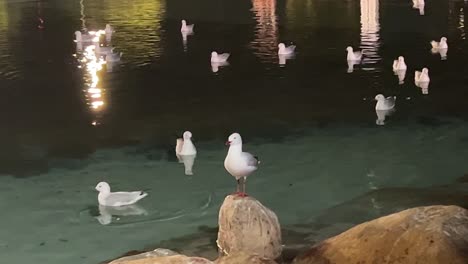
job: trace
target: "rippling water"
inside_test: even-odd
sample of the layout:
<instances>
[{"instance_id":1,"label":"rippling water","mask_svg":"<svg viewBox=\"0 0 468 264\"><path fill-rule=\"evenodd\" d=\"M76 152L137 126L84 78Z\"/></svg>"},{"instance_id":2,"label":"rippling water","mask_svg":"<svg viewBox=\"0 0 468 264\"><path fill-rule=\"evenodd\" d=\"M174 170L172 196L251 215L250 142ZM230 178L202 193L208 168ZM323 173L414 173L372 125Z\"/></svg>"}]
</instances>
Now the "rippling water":
<instances>
[{"instance_id":1,"label":"rippling water","mask_svg":"<svg viewBox=\"0 0 468 264\"><path fill-rule=\"evenodd\" d=\"M247 191L277 212L283 226L312 223L318 219L332 225L353 224L359 220L338 223L332 215L361 197L390 188L429 188L435 185L448 185L466 172L466 158L468 153L466 93L468 80L467 49L463 1L427 2L422 16L410 1L382 0L338 1L306 0L201 1L87 0L0 0L0 119L4 127L0 131L0 208L2 212L0 236L0 258L9 263L97 263L128 251L154 245L161 241L193 233L202 225L216 226L218 209L224 197L235 188L235 180L222 168L226 151L223 142L233 130L242 133L247 149L262 159L261 169L248 180ZM145 190L150 194L137 206L116 210L98 206L94 186L101 180L109 181L113 190ZM184 175L184 164L178 163L173 151L176 137L191 129L199 153L195 161L193 177ZM73 41L75 30L102 30L108 22L115 30L110 41L102 41L102 47L77 46ZM378 93L397 96L396 112L384 120L385 126L377 126L374 97ZM372 198L372 203L358 204L368 219L395 209L388 202ZM231 53L230 64L213 73L209 57L212 50ZM414 84L414 71L428 66L431 78L427 95ZM446 59L430 52L430 41L446 35L450 47ZM297 45L296 56L279 65L277 46L280 42ZM409 68L401 85L392 70L392 61L402 54ZM348 65L345 58L347 45L362 50L365 58L359 65ZM98 52L112 48L123 56L119 62L105 63ZM195 23L194 33L185 39L180 33L180 19ZM402 210L408 201L401 192L392 203ZM316 236L326 236L329 231L313 230Z\"/></svg>"}]
</instances>

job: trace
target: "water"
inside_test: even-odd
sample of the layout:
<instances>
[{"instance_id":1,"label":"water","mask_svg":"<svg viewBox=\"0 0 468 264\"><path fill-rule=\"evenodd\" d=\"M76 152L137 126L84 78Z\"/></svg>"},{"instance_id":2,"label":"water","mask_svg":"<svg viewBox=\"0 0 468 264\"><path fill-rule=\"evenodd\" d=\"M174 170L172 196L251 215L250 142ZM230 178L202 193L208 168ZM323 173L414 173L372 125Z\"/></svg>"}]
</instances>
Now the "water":
<instances>
[{"instance_id":1,"label":"water","mask_svg":"<svg viewBox=\"0 0 468 264\"><path fill-rule=\"evenodd\" d=\"M256 0L252 2L165 0L152 1L90 0L0 1L0 120L4 126L0 133L0 208L3 212L0 222L0 258L9 263L95 263L115 257L127 251L156 245L161 241L195 233L200 226L216 226L218 209L225 195L235 190L235 180L224 171L223 162L227 150L222 144L233 130L242 134L247 149L262 159L261 169L248 180L248 192L274 210L285 227L312 223L318 219L331 225L354 224L361 215L341 223L330 215L350 212L341 209L358 197L392 188L426 188L451 184L467 170L465 165L468 152L466 93L468 66L463 1L431 2L426 4L424 17L408 2L389 0L334 1L304 0L284 1ZM121 63L90 72L89 65L77 62L83 55L73 42L73 32L86 26L89 30L103 28L107 22L115 28L111 44L123 55ZM101 180L109 181L114 190L146 190L150 195L139 203L146 215L118 216L96 219L100 215L94 187ZM198 151L193 176L185 176L183 164L177 163L173 150L176 137L191 129ZM385 126L377 126L373 98L378 93L397 96L397 111L385 120ZM344 50L348 44L365 51L363 65L355 65L352 73L348 73ZM279 66L276 51L278 42L293 43L298 46L296 57ZM209 61L211 50L231 53L230 65L213 74ZM450 45L447 61L430 53L429 41L446 35ZM427 96L413 84L413 71L429 67L431 80ZM404 55L409 68L402 86L391 70L392 60ZM388 203L373 199L371 204L357 204L368 218L381 215ZM195 34L188 37L185 51L179 29L181 18L195 24ZM395 204L403 210L407 202L403 192L395 195ZM100 97L94 97L88 88L98 88Z\"/></svg>"}]
</instances>

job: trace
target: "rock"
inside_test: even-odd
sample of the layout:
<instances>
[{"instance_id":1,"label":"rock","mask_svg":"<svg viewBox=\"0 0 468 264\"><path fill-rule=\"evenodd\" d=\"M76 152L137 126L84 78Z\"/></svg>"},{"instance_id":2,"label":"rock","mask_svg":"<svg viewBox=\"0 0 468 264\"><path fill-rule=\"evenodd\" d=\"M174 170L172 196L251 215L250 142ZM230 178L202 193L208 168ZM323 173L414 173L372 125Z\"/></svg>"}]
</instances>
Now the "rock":
<instances>
[{"instance_id":1,"label":"rock","mask_svg":"<svg viewBox=\"0 0 468 264\"><path fill-rule=\"evenodd\" d=\"M111 262L108 264L215 264L209 260L203 258L197 257L190 257L183 255L179 255L177 254L173 255L175 252L168 250L157 249L157 250L118 259Z\"/></svg>"},{"instance_id":2,"label":"rock","mask_svg":"<svg viewBox=\"0 0 468 264\"><path fill-rule=\"evenodd\" d=\"M305 254L297 257L292 263L297 264L337 264L360 263L370 263L415 264L419 263L430 264L468 264L468 211L458 206L429 206L410 209L361 224L339 235L324 241L308 250Z\"/></svg>"},{"instance_id":3,"label":"rock","mask_svg":"<svg viewBox=\"0 0 468 264\"><path fill-rule=\"evenodd\" d=\"M237 252L243 252L249 255L257 255L262 258L275 259L281 255L282 246L281 243L281 231L278 219L274 212L264 206L253 197L243 197L228 195L225 199L220 209L219 216L219 226L217 244L220 253L226 255L230 255Z\"/></svg>"},{"instance_id":4,"label":"rock","mask_svg":"<svg viewBox=\"0 0 468 264\"><path fill-rule=\"evenodd\" d=\"M457 183L455 184L440 186L433 186L426 188L383 188L372 191L325 210L310 222L297 225L291 228L302 233L309 233L308 241L314 242L318 242L347 230L356 225L387 215L402 211L411 208L434 205L456 205L468 209L468 184Z\"/></svg>"},{"instance_id":5,"label":"rock","mask_svg":"<svg viewBox=\"0 0 468 264\"><path fill-rule=\"evenodd\" d=\"M249 255L245 253L241 252L239 252L228 256L224 256L220 258L215 261L216 264L278 264L274 260L262 258L256 255Z\"/></svg>"}]
</instances>

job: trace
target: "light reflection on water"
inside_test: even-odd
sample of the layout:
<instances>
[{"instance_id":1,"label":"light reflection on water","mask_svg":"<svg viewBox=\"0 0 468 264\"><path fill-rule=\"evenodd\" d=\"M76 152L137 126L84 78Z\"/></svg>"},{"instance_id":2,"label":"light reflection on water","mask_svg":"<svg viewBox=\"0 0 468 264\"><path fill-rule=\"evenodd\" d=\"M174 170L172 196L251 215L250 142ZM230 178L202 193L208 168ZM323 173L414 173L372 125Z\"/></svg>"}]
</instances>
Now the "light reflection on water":
<instances>
[{"instance_id":1,"label":"light reflection on water","mask_svg":"<svg viewBox=\"0 0 468 264\"><path fill-rule=\"evenodd\" d=\"M250 43L253 49L255 54L259 57L262 62L269 62L271 63L277 60L278 31L276 11L276 0L252 0L253 7L252 10L257 23L255 27L255 34L254 40Z\"/></svg>"},{"instance_id":2,"label":"light reflection on water","mask_svg":"<svg viewBox=\"0 0 468 264\"><path fill-rule=\"evenodd\" d=\"M379 16L379 0L360 0L361 17L361 47L363 54L363 69L366 70L373 71L378 70L375 65L381 60L379 53L380 41L380 37L379 33L380 29Z\"/></svg>"}]
</instances>

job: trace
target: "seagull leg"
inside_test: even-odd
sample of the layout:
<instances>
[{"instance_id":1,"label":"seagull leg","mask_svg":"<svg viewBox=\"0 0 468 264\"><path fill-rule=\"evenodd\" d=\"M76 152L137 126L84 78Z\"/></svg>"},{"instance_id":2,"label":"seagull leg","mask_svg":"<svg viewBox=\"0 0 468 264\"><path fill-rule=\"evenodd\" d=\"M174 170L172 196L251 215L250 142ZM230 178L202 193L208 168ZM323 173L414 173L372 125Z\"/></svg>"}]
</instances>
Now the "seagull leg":
<instances>
[{"instance_id":1,"label":"seagull leg","mask_svg":"<svg viewBox=\"0 0 468 264\"><path fill-rule=\"evenodd\" d=\"M236 179L237 183L237 186L235 194L234 192L235 195L239 195L241 193L240 190L240 179Z\"/></svg>"},{"instance_id":2,"label":"seagull leg","mask_svg":"<svg viewBox=\"0 0 468 264\"><path fill-rule=\"evenodd\" d=\"M243 177L243 183L242 186L243 184L242 192L238 195L242 197L247 197L248 195L246 193L246 183L247 177Z\"/></svg>"}]
</instances>

